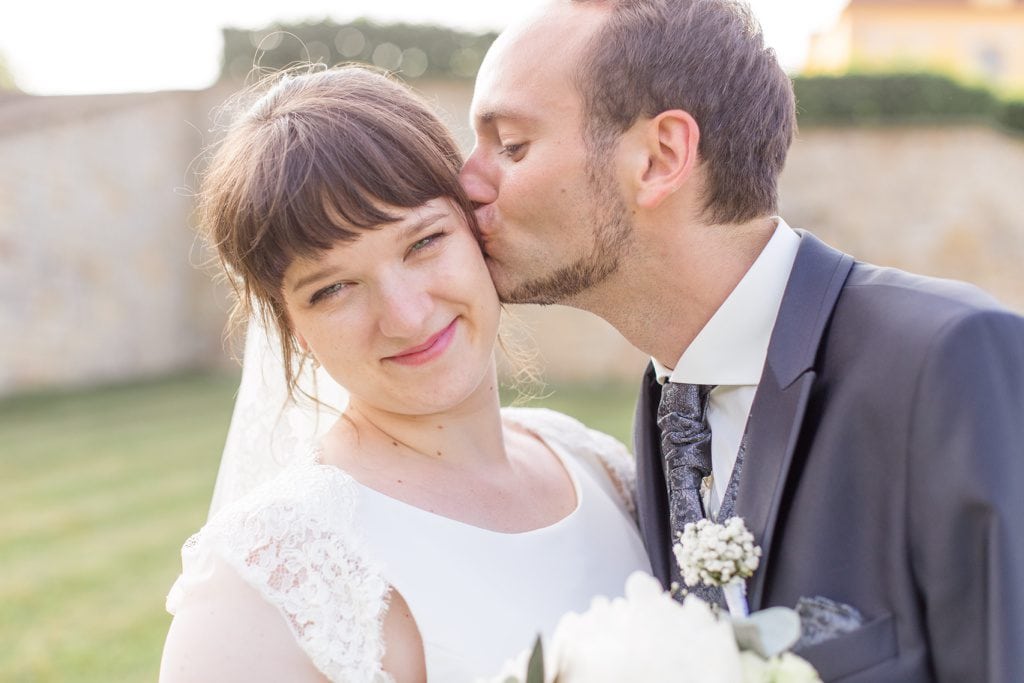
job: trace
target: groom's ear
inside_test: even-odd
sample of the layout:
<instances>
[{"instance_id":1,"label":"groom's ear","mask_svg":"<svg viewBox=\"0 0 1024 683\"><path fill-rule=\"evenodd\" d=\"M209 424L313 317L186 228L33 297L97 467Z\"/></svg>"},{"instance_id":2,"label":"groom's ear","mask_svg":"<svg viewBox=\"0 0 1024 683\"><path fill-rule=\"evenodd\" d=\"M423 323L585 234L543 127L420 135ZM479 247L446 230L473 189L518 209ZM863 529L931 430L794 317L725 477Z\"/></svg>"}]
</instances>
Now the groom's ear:
<instances>
[{"instance_id":1,"label":"groom's ear","mask_svg":"<svg viewBox=\"0 0 1024 683\"><path fill-rule=\"evenodd\" d=\"M682 110L667 110L650 119L641 120L636 141L639 145L638 154L642 163L635 174L636 190L636 203L640 208L656 209L666 199L690 181L698 164L698 151L700 136L699 126L692 115Z\"/></svg>"}]
</instances>

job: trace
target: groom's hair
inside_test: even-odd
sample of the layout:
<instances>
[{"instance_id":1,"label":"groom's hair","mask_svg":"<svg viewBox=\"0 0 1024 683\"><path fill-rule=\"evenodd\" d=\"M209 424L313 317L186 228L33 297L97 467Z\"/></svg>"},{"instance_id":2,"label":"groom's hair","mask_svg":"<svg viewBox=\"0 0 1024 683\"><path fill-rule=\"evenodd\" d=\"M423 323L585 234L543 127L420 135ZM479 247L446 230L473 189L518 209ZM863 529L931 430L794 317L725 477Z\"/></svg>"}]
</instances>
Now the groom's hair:
<instances>
[{"instance_id":1,"label":"groom's hair","mask_svg":"<svg viewBox=\"0 0 1024 683\"><path fill-rule=\"evenodd\" d=\"M281 293L284 273L295 258L314 257L340 242L356 240L363 231L375 229L400 219L393 209L418 207L439 196L451 199L475 232L477 226L472 204L457 179L463 157L450 133L428 104L406 87L372 68L352 65L329 69L307 64L272 76L240 94L243 112L231 125L223 141L215 148L202 179L199 201L199 227L216 252L237 297L232 321L241 326L252 316L261 316L266 329L279 331L289 389L293 391L303 357L299 354Z\"/></svg>"},{"instance_id":2,"label":"groom's hair","mask_svg":"<svg viewBox=\"0 0 1024 683\"><path fill-rule=\"evenodd\" d=\"M583 53L575 80L584 105L584 136L592 168L601 168L620 135L642 117L654 117L666 110L681 109L692 115L700 128L699 156L704 170L703 210L707 221L718 224L741 222L777 212L777 182L796 128L793 84L778 63L775 52L765 46L761 28L746 4L732 0L571 0L575 3L605 4L611 13Z\"/></svg>"}]
</instances>

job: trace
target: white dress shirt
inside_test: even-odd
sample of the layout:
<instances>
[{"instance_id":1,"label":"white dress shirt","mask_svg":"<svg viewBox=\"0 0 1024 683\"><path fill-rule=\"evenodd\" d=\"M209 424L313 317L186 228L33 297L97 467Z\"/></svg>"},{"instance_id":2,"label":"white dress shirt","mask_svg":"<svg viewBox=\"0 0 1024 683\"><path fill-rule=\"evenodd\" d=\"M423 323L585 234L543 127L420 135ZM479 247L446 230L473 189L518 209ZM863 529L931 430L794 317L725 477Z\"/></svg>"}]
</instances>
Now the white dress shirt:
<instances>
[{"instance_id":1,"label":"white dress shirt","mask_svg":"<svg viewBox=\"0 0 1024 683\"><path fill-rule=\"evenodd\" d=\"M772 332L801 239L780 217L772 237L748 271L693 341L685 350L673 370L652 359L658 380L693 384L716 385L709 397L707 417L712 434L712 485L704 493L705 507L712 519L717 514L732 472L766 358Z\"/></svg>"}]
</instances>

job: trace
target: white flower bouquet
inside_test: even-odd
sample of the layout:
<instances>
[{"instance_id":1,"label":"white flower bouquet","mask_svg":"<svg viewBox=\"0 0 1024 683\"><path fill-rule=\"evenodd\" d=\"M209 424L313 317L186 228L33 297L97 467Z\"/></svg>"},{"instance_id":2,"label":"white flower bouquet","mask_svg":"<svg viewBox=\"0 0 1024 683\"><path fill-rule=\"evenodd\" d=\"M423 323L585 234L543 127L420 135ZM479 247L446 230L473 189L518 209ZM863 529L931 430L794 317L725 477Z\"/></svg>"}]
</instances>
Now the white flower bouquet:
<instances>
[{"instance_id":1,"label":"white flower bouquet","mask_svg":"<svg viewBox=\"0 0 1024 683\"><path fill-rule=\"evenodd\" d=\"M497 676L477 683L620 683L627 680L648 683L820 683L820 677L806 661L785 651L799 638L799 620L794 611L777 607L747 616L738 614L723 615L701 600L689 594L680 604L651 576L639 571L627 578L624 598L595 598L586 613L563 615L545 649L539 637L533 649L508 662ZM754 572L760 553L741 521L688 529L675 549L687 584L693 577L709 585L724 586L740 584Z\"/></svg>"}]
</instances>

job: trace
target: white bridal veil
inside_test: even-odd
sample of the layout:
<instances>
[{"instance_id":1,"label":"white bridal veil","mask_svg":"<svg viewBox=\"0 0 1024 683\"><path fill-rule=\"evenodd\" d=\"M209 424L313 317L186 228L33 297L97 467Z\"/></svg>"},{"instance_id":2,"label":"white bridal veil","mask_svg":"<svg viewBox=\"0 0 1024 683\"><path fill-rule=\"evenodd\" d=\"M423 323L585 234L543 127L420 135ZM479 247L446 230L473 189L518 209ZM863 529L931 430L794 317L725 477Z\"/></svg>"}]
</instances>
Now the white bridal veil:
<instances>
[{"instance_id":1,"label":"white bridal veil","mask_svg":"<svg viewBox=\"0 0 1024 683\"><path fill-rule=\"evenodd\" d=\"M242 376L216 482L210 509L211 516L224 505L243 495L259 484L272 478L288 463L309 453L314 443L334 422L347 403L348 394L321 368L314 370L306 363L299 378L298 387L317 402L296 392L297 398L293 399L288 396L279 341L276 334L265 329L256 317L249 322L246 334Z\"/></svg>"}]
</instances>

